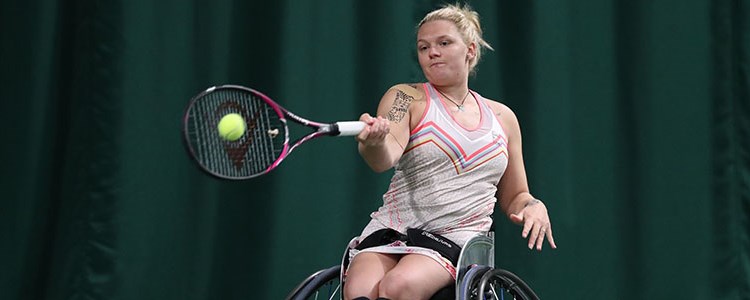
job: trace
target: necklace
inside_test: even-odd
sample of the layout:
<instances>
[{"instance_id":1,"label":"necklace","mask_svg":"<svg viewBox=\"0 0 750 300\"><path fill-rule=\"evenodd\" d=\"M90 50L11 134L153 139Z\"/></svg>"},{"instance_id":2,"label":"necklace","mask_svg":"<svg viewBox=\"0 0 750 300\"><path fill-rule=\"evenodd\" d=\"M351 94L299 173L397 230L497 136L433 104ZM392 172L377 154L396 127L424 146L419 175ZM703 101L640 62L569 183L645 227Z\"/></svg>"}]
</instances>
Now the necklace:
<instances>
[{"instance_id":1,"label":"necklace","mask_svg":"<svg viewBox=\"0 0 750 300\"><path fill-rule=\"evenodd\" d=\"M457 106L457 109L460 111L464 111L464 104L470 91L467 91L466 95L463 98L461 102L461 104L459 104L453 100L449 97L439 90L438 91L439 93L448 100Z\"/></svg>"}]
</instances>

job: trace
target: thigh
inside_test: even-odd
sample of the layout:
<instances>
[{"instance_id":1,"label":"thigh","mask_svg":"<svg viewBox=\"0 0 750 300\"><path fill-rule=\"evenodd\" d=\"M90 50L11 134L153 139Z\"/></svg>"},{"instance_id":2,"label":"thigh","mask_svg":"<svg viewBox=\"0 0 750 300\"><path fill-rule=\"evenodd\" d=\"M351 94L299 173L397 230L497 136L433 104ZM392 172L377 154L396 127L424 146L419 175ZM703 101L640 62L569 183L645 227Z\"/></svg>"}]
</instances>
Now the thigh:
<instances>
[{"instance_id":1,"label":"thigh","mask_svg":"<svg viewBox=\"0 0 750 300\"><path fill-rule=\"evenodd\" d=\"M437 261L429 257L418 254L408 254L401 258L396 266L387 273L380 286L380 292L381 296L389 296L393 298L425 299L430 297L439 290L451 284L454 284L454 279L446 269Z\"/></svg>"},{"instance_id":2,"label":"thigh","mask_svg":"<svg viewBox=\"0 0 750 300\"><path fill-rule=\"evenodd\" d=\"M372 299L376 299L379 284L381 280L388 271L395 267L398 262L398 256L394 255L368 252L364 252L356 255L350 263L346 272L346 278L344 288L345 298L350 299L356 297L365 296Z\"/></svg>"}]
</instances>

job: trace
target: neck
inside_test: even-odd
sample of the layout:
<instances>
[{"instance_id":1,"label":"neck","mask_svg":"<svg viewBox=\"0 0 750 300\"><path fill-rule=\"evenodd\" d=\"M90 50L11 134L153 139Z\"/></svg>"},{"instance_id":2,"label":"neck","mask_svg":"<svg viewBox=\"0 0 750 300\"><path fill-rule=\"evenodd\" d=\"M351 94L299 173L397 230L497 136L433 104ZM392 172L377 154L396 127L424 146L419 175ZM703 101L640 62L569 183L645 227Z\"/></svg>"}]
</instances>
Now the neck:
<instances>
[{"instance_id":1,"label":"neck","mask_svg":"<svg viewBox=\"0 0 750 300\"><path fill-rule=\"evenodd\" d=\"M437 85L431 83L435 89L436 89L441 93L449 97L454 100L460 101L466 96L469 91L468 85L465 83L457 85Z\"/></svg>"},{"instance_id":2,"label":"neck","mask_svg":"<svg viewBox=\"0 0 750 300\"><path fill-rule=\"evenodd\" d=\"M456 97L454 101L454 96L451 96L447 95L437 87L435 87L439 94L441 94L444 99L456 106L457 111L462 112L466 110L465 106L464 106L466 99L469 95L469 91L467 87L465 90L465 94L464 92L463 95L464 96Z\"/></svg>"}]
</instances>

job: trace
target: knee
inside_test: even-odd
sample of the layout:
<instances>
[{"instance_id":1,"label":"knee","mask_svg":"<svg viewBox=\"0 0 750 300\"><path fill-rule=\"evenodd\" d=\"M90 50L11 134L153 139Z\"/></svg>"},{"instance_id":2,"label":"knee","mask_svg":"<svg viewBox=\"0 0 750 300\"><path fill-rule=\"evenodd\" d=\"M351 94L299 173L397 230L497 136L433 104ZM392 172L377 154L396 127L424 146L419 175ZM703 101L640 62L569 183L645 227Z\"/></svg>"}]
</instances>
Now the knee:
<instances>
[{"instance_id":1,"label":"knee","mask_svg":"<svg viewBox=\"0 0 750 300\"><path fill-rule=\"evenodd\" d=\"M351 280L347 280L346 284L343 285L343 293L344 299L358 300L359 299L373 299L377 298L377 286L362 284L358 281Z\"/></svg>"},{"instance_id":2,"label":"knee","mask_svg":"<svg viewBox=\"0 0 750 300\"><path fill-rule=\"evenodd\" d=\"M417 278L414 278L413 275L405 272L397 272L391 271L381 280L378 292L379 296L388 299L419 299L424 298L424 295L420 295L418 286L419 284Z\"/></svg>"}]
</instances>

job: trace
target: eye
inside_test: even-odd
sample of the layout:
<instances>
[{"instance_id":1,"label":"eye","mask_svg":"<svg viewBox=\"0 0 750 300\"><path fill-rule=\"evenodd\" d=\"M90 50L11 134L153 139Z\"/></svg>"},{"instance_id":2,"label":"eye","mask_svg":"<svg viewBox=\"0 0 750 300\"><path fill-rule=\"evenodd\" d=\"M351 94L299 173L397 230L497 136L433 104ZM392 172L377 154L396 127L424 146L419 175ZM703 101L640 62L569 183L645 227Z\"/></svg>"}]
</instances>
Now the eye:
<instances>
[{"instance_id":1,"label":"eye","mask_svg":"<svg viewBox=\"0 0 750 300\"><path fill-rule=\"evenodd\" d=\"M439 43L442 46L446 46L450 44L450 41L446 40L444 40Z\"/></svg>"},{"instance_id":2,"label":"eye","mask_svg":"<svg viewBox=\"0 0 750 300\"><path fill-rule=\"evenodd\" d=\"M418 51L423 51L427 49L427 46L423 45L419 45L421 46L418 46Z\"/></svg>"}]
</instances>

